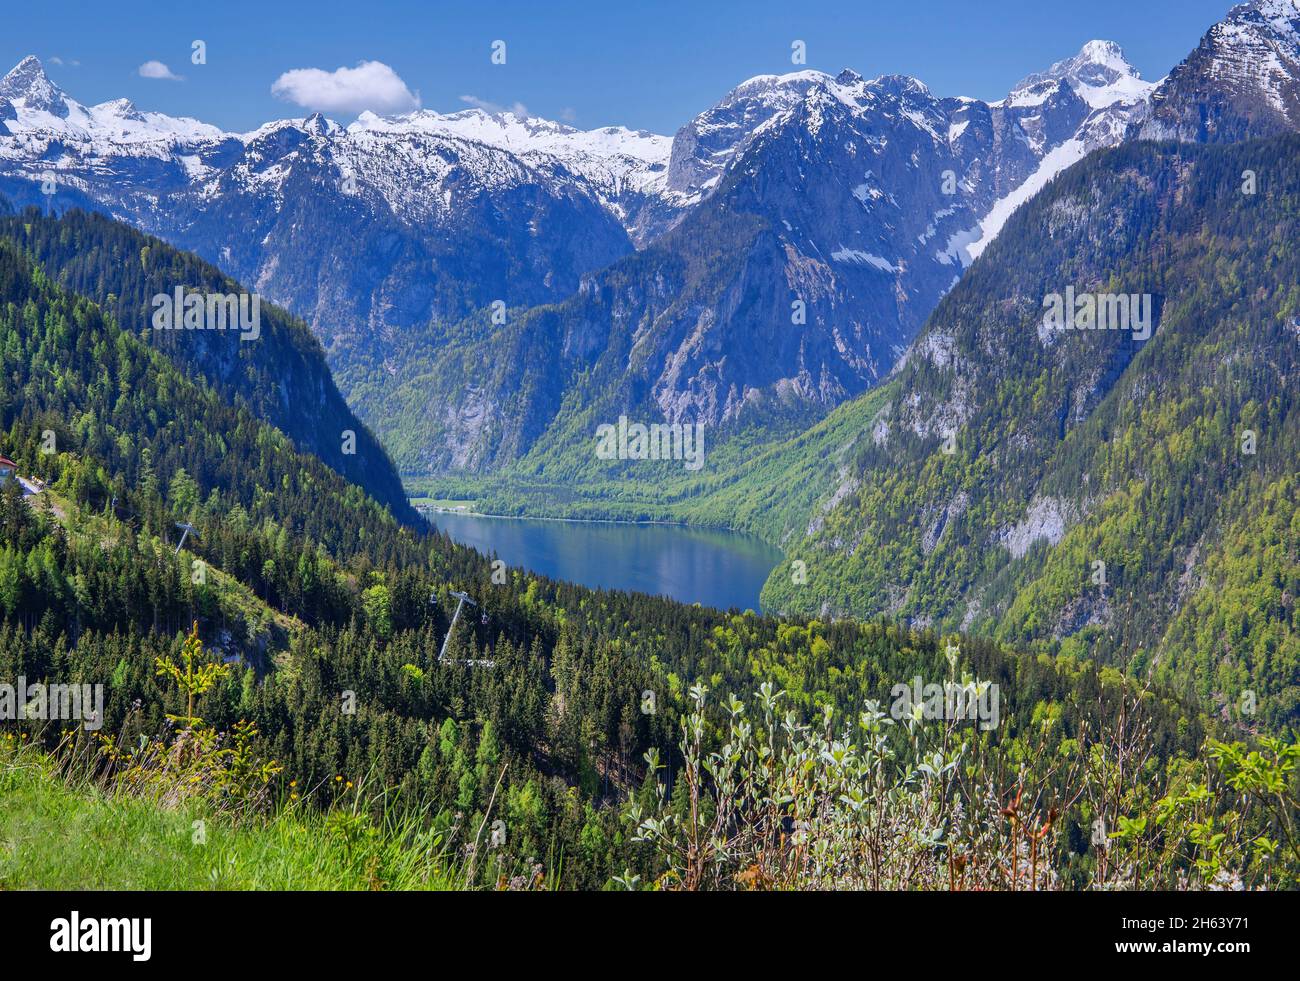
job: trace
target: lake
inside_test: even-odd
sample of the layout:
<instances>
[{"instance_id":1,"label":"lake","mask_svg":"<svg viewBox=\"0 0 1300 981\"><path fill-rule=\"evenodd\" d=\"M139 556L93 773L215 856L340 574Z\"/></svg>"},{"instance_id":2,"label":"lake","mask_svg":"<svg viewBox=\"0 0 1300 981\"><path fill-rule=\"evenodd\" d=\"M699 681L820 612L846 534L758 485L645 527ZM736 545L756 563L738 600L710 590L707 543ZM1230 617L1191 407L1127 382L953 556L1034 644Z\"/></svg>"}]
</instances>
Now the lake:
<instances>
[{"instance_id":1,"label":"lake","mask_svg":"<svg viewBox=\"0 0 1300 981\"><path fill-rule=\"evenodd\" d=\"M759 592L769 573L784 558L780 552L753 536L733 532L671 525L514 519L428 511L425 516L455 541L486 553L494 553L510 565L590 587L636 591L719 608L760 609Z\"/></svg>"}]
</instances>

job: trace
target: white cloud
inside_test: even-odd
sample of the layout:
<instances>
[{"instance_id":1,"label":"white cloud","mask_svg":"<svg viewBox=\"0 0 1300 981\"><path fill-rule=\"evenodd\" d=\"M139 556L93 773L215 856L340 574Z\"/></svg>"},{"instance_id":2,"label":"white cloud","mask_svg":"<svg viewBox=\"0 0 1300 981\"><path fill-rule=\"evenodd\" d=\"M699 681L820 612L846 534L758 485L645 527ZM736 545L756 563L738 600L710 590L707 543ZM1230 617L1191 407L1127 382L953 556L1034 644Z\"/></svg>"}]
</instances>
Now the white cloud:
<instances>
[{"instance_id":1,"label":"white cloud","mask_svg":"<svg viewBox=\"0 0 1300 981\"><path fill-rule=\"evenodd\" d=\"M166 64L157 60L149 60L138 67L138 74L143 78L163 80L181 80L181 76L175 75Z\"/></svg>"},{"instance_id":2,"label":"white cloud","mask_svg":"<svg viewBox=\"0 0 1300 981\"><path fill-rule=\"evenodd\" d=\"M474 107L490 113L497 114L507 112L511 112L521 119L526 119L529 115L527 106L518 100L508 107L470 95L461 95L460 101Z\"/></svg>"},{"instance_id":3,"label":"white cloud","mask_svg":"<svg viewBox=\"0 0 1300 981\"><path fill-rule=\"evenodd\" d=\"M52 65L63 67L79 67L81 63L77 59L65 59L59 56L53 56L48 59Z\"/></svg>"},{"instance_id":4,"label":"white cloud","mask_svg":"<svg viewBox=\"0 0 1300 981\"><path fill-rule=\"evenodd\" d=\"M367 109L381 114L409 111L420 106L419 93L413 93L390 66L376 61L362 61L354 68L341 67L332 72L314 68L295 69L284 73L273 83L271 91L277 97L308 109L330 113L355 114Z\"/></svg>"}]
</instances>

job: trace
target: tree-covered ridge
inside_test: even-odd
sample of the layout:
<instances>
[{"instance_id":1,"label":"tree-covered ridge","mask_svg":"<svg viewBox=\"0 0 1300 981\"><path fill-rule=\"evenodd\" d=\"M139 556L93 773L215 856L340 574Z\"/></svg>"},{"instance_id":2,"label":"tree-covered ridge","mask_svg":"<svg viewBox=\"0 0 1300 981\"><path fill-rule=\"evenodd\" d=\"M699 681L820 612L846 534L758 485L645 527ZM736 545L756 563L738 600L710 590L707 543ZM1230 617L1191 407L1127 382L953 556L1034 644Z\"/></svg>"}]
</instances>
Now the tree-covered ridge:
<instances>
[{"instance_id":1,"label":"tree-covered ridge","mask_svg":"<svg viewBox=\"0 0 1300 981\"><path fill-rule=\"evenodd\" d=\"M857 486L789 558L807 562L807 584L796 583L789 563L772 573L763 600L777 609L905 616L919 622L989 632L1018 644L1046 640L1066 652L1116 660L1195 684L1201 695L1236 713L1248 688L1269 725L1294 725L1300 700L1300 627L1294 598L1300 590L1300 543L1295 506L1297 349L1300 306L1300 140L1290 137L1224 148L1138 143L1095 155L1068 171L1022 210L934 313L896 380L897 393L876 420L875 438L856 459ZM1155 335L1143 342L1124 330L1046 332L1043 300L1067 289L1098 294L1151 294Z\"/></svg>"},{"instance_id":2,"label":"tree-covered ridge","mask_svg":"<svg viewBox=\"0 0 1300 981\"><path fill-rule=\"evenodd\" d=\"M130 748L169 739L168 717L195 716L224 733L254 726L256 753L282 768L253 799L340 813L359 854L383 833L384 814L410 807L423 828L466 859L472 883L537 882L598 888L622 879L670 884L671 865L631 819L655 810L660 778L667 781L665 806L682 815L689 805L676 724L692 708L691 686L743 693L778 684L796 718L812 720L822 708L850 715L916 677L938 682L956 670L998 685L1004 697L997 729L966 731L979 787L1009 798L1028 779L1043 807L1060 806L1051 852L1063 885L1089 882L1104 848L1088 844L1099 807L1111 818L1151 806L1218 725L1168 689L1141 695L1118 674L1087 661L1015 654L994 642L965 642L882 623L826 622L724 613L636 595L585 589L498 567L438 535L401 528L388 512L270 427L179 370L84 298L65 292L10 243L0 243L0 338L5 446L24 474L38 473L50 482L44 494L24 499L11 481L0 498L0 676L106 685L103 730L118 749L98 763L101 775L150 773ZM1085 753L1123 718L1140 719L1146 736L1145 778L1103 804L1082 801L1054 760ZM195 702L159 667L196 648L186 633L195 620L206 662L231 664ZM97 742L84 732L33 720L2 725L6 733L94 762ZM450 590L464 589L481 604L459 620L444 664L437 660L455 604ZM710 709L702 739L714 746L727 730L725 717ZM979 846L990 856L1016 847L1003 827ZM199 531L175 554L176 520L191 520ZM667 769L650 780L644 757L653 749ZM58 453L41 454L43 430L56 430ZM1254 812L1240 818L1262 834L1276 829ZM1216 817L1238 814L1223 796L1209 810ZM478 837L499 819L501 838ZM1191 871L1195 858L1183 854L1174 865Z\"/></svg>"},{"instance_id":3,"label":"tree-covered ridge","mask_svg":"<svg viewBox=\"0 0 1300 981\"><path fill-rule=\"evenodd\" d=\"M0 392L0 418L7 433L6 454L20 464L20 471L56 480L68 476L75 501L104 507L114 495L125 512L145 514L153 496L163 492L179 521L208 503L243 509L255 525L272 516L292 530L343 552L356 551L359 540L381 549L399 547L399 528L361 487L351 484L245 408L229 404L203 380L188 378L166 357L124 329L89 300L61 290L9 240L0 240L0 286L4 300L3 388ZM162 531L161 514L149 516L153 530Z\"/></svg>"},{"instance_id":4,"label":"tree-covered ridge","mask_svg":"<svg viewBox=\"0 0 1300 981\"><path fill-rule=\"evenodd\" d=\"M389 507L404 521L414 521L397 474L383 447L352 413L337 390L319 343L304 323L269 302L261 303L257 339L243 342L236 331L152 329L155 295L171 295L179 286L187 292L240 294L245 288L205 261L97 213L73 210L52 218L30 208L0 220L0 234L14 241L63 286L96 302L127 331L163 352L184 371L201 375L228 401L240 403L293 439L299 448L314 455Z\"/></svg>"}]
</instances>

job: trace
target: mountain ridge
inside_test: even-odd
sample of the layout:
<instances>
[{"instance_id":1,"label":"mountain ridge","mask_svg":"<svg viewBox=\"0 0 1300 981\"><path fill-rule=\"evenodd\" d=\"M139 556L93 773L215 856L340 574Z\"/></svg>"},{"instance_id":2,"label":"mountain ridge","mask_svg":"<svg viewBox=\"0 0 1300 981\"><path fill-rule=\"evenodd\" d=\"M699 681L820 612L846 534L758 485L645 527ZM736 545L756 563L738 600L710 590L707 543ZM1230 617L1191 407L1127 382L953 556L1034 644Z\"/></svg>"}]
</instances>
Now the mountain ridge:
<instances>
[{"instance_id":1,"label":"mountain ridge","mask_svg":"<svg viewBox=\"0 0 1300 981\"><path fill-rule=\"evenodd\" d=\"M1152 96L1149 115L1133 123L1137 139L1176 139L1195 142L1233 142L1251 138L1266 137L1300 128L1300 4L1295 0L1251 0L1233 7L1225 18L1210 28L1190 55L1174 69Z\"/></svg>"},{"instance_id":2,"label":"mountain ridge","mask_svg":"<svg viewBox=\"0 0 1300 981\"><path fill-rule=\"evenodd\" d=\"M955 282L969 257L962 248L988 209L1036 173L1044 181L1069 161L1051 157L1057 142L1068 137L1080 150L1118 138L1124 129L1097 121L1133 105L1122 101L1094 109L1065 78L1051 80L1033 103L1001 109L968 100L938 99L914 79L802 72L751 79L702 117L699 135L724 135L706 148L710 160L731 150L725 140L744 133L723 172L697 181L710 191L660 238L600 271L585 275L577 292L559 303L512 315L512 324L477 323L454 330L472 349L407 353L391 387L352 392L363 415L384 403L389 437L406 473L492 469L518 462L531 476L546 479L547 460L559 460L584 426L626 414L733 429L757 412L781 427L805 424L875 384L888 373L935 301ZM538 380L522 387L514 369L533 364ZM503 375L489 355L509 350ZM682 167L677 140L669 175ZM415 432L429 451L411 443Z\"/></svg>"},{"instance_id":3,"label":"mountain ridge","mask_svg":"<svg viewBox=\"0 0 1300 981\"><path fill-rule=\"evenodd\" d=\"M481 427L521 390L480 357L468 362L446 344L461 335L477 350L500 343L502 306L515 317L591 294L591 277L660 243L688 240L670 234L699 209L749 208L770 229L764 258L731 256L753 284L766 279L769 307L735 304L737 284L720 281L689 315L710 318L706 333L752 334L756 322L728 323L740 311L790 327L792 302L806 304L806 323L729 367L708 353L721 341L690 342L686 323L664 325L646 378L609 376L628 398L647 385L656 392L639 410L676 420L692 413L713 424L732 421L747 406L773 406L793 423L809 422L882 378L969 258L964 245L997 233L979 224L1027 179L1044 180L1069 161L1055 151L1065 139L1082 148L1110 140L1115 133L1087 121L1105 113L1075 91L1086 72L1134 78L1112 44L1088 44L1045 83L1032 105L999 105L936 97L915 78L805 72L750 78L671 139L612 127L585 132L548 121L474 109L443 115L424 110L386 119L367 113L345 128L320 116L277 121L238 136L213 132L192 121L160 124L157 140L146 140L133 108L112 102L88 111L42 81L38 62L26 59L6 84L15 136L0 138L0 177L40 177L52 143L82 134L80 149L56 175L76 204L101 207L210 260L306 318L321 339L342 390L366 422L392 443L402 426L429 431L428 443L398 453L403 470L503 464L524 456L568 393L550 392L505 454L458 448L502 441ZM100 146L83 132L93 123L131 138L112 150L150 160L142 187L96 184ZM403 388L433 371L426 403L464 383L468 396L437 412L448 426L433 430L391 413L394 399L422 410ZM816 172L818 187L792 196L743 166L785 174L791 189ZM684 267L724 260L690 245ZM61 101L66 118L26 105L26 88L43 107ZM494 312L485 329L470 328L488 307ZM561 373L591 368L581 357ZM696 226L729 223L722 213ZM647 294L625 301L646 309ZM732 199L713 200L725 186Z\"/></svg>"},{"instance_id":4,"label":"mountain ridge","mask_svg":"<svg viewBox=\"0 0 1300 981\"><path fill-rule=\"evenodd\" d=\"M95 302L129 332L192 375L201 377L222 395L292 438L296 445L369 493L406 525L420 521L409 505L391 460L368 428L355 417L337 390L318 342L302 322L270 304L259 306L256 338L249 343L231 331L160 331L150 326L158 295L171 296L175 289L234 295L242 292L240 285L203 261L102 215L74 210L52 219L31 210L6 217L4 199L0 197L0 233L32 257L49 278Z\"/></svg>"}]
</instances>

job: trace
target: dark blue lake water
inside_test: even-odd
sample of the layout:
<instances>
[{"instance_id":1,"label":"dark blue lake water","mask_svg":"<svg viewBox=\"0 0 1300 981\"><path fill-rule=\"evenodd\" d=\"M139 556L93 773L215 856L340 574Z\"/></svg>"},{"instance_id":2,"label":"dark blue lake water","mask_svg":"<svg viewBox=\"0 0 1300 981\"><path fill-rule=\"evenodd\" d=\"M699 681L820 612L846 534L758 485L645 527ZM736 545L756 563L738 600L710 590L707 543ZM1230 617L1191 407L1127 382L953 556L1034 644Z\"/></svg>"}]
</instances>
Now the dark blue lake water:
<instances>
[{"instance_id":1,"label":"dark blue lake water","mask_svg":"<svg viewBox=\"0 0 1300 981\"><path fill-rule=\"evenodd\" d=\"M575 582L586 586L631 590L719 608L759 609L759 591L770 572L783 558L780 552L754 537L733 532L668 525L514 519L434 512L427 517L454 540L546 576Z\"/></svg>"}]
</instances>

